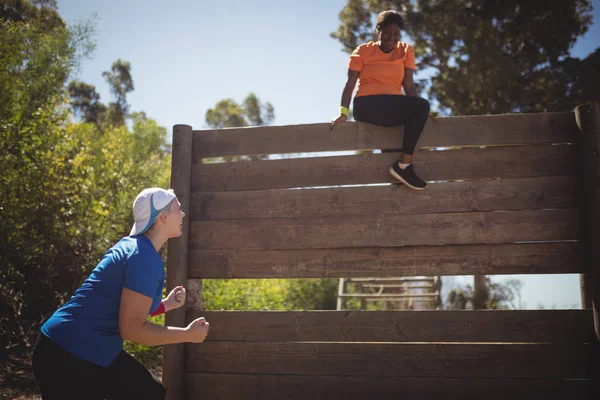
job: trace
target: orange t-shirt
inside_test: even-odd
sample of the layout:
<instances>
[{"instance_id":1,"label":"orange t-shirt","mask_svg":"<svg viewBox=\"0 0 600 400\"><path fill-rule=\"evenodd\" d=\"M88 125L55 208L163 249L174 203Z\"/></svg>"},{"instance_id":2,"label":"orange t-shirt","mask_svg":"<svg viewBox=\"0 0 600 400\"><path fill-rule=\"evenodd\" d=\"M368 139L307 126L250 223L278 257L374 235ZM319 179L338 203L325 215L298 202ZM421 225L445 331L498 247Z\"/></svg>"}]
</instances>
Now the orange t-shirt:
<instances>
[{"instance_id":1,"label":"orange t-shirt","mask_svg":"<svg viewBox=\"0 0 600 400\"><path fill-rule=\"evenodd\" d=\"M402 95L402 82L404 78L404 71L406 68L416 70L416 66L413 48L410 44L402 42L398 42L396 46L390 53L386 53L381 50L377 42L371 42L358 46L351 55L348 68L360 72L356 97L363 96L383 94Z\"/></svg>"}]
</instances>

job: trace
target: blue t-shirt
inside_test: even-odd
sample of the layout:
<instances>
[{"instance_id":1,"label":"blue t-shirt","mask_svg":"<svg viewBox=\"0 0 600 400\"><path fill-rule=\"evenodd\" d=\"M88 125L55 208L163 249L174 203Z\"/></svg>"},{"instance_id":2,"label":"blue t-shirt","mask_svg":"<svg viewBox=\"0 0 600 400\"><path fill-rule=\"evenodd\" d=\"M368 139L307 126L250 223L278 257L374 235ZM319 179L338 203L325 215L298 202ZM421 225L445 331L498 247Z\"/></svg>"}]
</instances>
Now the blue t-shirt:
<instances>
[{"instance_id":1,"label":"blue t-shirt","mask_svg":"<svg viewBox=\"0 0 600 400\"><path fill-rule=\"evenodd\" d=\"M149 314L157 309L162 299L165 275L162 259L149 239L143 235L124 237L110 249L69 301L56 311L41 328L42 333L63 348L75 356L101 366L107 366L115 359L122 349L123 341L119 333L119 312L122 289L126 288L153 299Z\"/></svg>"}]
</instances>

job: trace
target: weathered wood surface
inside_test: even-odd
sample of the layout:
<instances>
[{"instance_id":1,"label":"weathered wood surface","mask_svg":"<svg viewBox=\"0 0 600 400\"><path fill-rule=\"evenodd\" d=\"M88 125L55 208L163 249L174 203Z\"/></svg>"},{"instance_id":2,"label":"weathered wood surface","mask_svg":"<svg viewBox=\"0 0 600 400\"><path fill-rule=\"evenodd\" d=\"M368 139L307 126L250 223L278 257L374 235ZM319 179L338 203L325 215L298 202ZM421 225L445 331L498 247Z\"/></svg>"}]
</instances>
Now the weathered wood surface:
<instances>
[{"instance_id":1,"label":"weathered wood surface","mask_svg":"<svg viewBox=\"0 0 600 400\"><path fill-rule=\"evenodd\" d=\"M363 123L345 123L330 132L330 124L313 124L225 129L204 131L194 131L194 158L240 155L291 153L347 150L400 148L402 143L403 128L385 128ZM490 116L472 116L439 118L437 124L427 123L417 146L425 147L480 146L543 143L564 143L576 141L577 137L574 133L577 129L573 112L498 115Z\"/></svg>"},{"instance_id":2,"label":"weathered wood surface","mask_svg":"<svg viewBox=\"0 0 600 400\"><path fill-rule=\"evenodd\" d=\"M185 286L186 288L186 301L185 305L188 310L194 310L198 311L203 310L202 289L202 279L192 279L188 278ZM189 318L189 312L188 315Z\"/></svg>"},{"instance_id":3,"label":"weathered wood surface","mask_svg":"<svg viewBox=\"0 0 600 400\"><path fill-rule=\"evenodd\" d=\"M600 341L600 204L600 103L578 106L575 112L582 142L579 159L580 160L579 169L581 177L580 198L580 218L585 218L581 228L581 233L584 246L584 258L589 273L581 276L581 292L583 308L594 309L594 321L597 335ZM600 365L598 374L600 380Z\"/></svg>"},{"instance_id":4,"label":"weathered wood surface","mask_svg":"<svg viewBox=\"0 0 600 400\"><path fill-rule=\"evenodd\" d=\"M313 189L309 190L269 190L218 192L192 192L190 220L244 219L261 218L284 218L314 216L386 215L479 211L541 209L578 207L578 178L573 176L533 177L531 178L432 183L424 192L410 191L396 185Z\"/></svg>"},{"instance_id":5,"label":"weathered wood surface","mask_svg":"<svg viewBox=\"0 0 600 400\"><path fill-rule=\"evenodd\" d=\"M507 243L526 241L557 241L578 239L578 213L576 209L539 210L408 215L387 215L336 217L321 217L203 221L195 221L190 224L190 249L199 250L234 249L285 249L320 248L377 247L452 244Z\"/></svg>"},{"instance_id":6,"label":"weathered wood surface","mask_svg":"<svg viewBox=\"0 0 600 400\"><path fill-rule=\"evenodd\" d=\"M291 342L313 341L330 342L518 342L541 343L592 343L595 339L591 310L488 310L484 311L216 311L188 311L188 322L202 316L210 323L211 329L206 341Z\"/></svg>"},{"instance_id":7,"label":"weathered wood surface","mask_svg":"<svg viewBox=\"0 0 600 400\"><path fill-rule=\"evenodd\" d=\"M192 138L192 130L190 126L184 125L175 125L173 132L173 155L171 175L171 186L175 191L180 202L182 211L189 214L190 204L191 154ZM178 238L169 239L168 250L169 256L167 266L168 270L166 286L168 291L179 285L186 285L187 277L189 220L184 218L182 228L182 235ZM165 385L168 389L167 400L173 400L182 399L184 366L183 353L184 348L183 344L173 344L164 347L163 368L164 373L163 378ZM167 314L165 320L166 325L184 327L186 317L184 308L172 311Z\"/></svg>"},{"instance_id":8,"label":"weathered wood surface","mask_svg":"<svg viewBox=\"0 0 600 400\"><path fill-rule=\"evenodd\" d=\"M399 157L395 153L343 156L257 161L244 161L232 163L202 164L194 164L192 175L192 191L203 191L207 192L326 186L358 184L396 183L387 170ZM442 151L430 151L422 150L415 153L415 169L421 178L428 181L484 179L491 178L518 178L544 176L575 175L577 146L573 145L524 146L477 148Z\"/></svg>"},{"instance_id":9,"label":"weathered wood surface","mask_svg":"<svg viewBox=\"0 0 600 400\"><path fill-rule=\"evenodd\" d=\"M198 345L188 345L187 372L239 373L297 375L361 376L384 377L523 378L590 378L590 345L528 344L446 344L359 343L303 342L299 343L271 342L214 342L208 341Z\"/></svg>"},{"instance_id":10,"label":"weathered wood surface","mask_svg":"<svg viewBox=\"0 0 600 400\"><path fill-rule=\"evenodd\" d=\"M431 399L460 400L480 398L488 400L526 399L531 400L566 399L587 399L591 391L591 382L587 380L533 379L406 378L390 377L358 377L336 376L225 374L200 373L187 373L186 378L186 400L210 399L231 400L296 400L317 399L340 400L385 399Z\"/></svg>"},{"instance_id":11,"label":"weathered wood surface","mask_svg":"<svg viewBox=\"0 0 600 400\"><path fill-rule=\"evenodd\" d=\"M543 274L580 273L586 271L583 264L581 243L567 243L506 244L490 245L422 246L357 248L339 249L267 250L190 250L189 267L189 278L317 278L415 276L443 276L484 274L488 275L505 274Z\"/></svg>"}]
</instances>

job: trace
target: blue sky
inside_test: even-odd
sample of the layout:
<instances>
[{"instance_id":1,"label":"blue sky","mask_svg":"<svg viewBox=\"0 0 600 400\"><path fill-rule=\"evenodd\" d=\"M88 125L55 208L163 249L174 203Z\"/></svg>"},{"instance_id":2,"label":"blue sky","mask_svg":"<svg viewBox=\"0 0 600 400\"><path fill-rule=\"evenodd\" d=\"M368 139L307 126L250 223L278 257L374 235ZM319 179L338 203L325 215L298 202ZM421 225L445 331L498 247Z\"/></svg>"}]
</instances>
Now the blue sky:
<instances>
[{"instance_id":1,"label":"blue sky","mask_svg":"<svg viewBox=\"0 0 600 400\"><path fill-rule=\"evenodd\" d=\"M240 101L250 92L255 92L261 100L271 102L275 108L275 125L327 122L337 114L342 89L345 82L348 56L341 49L341 44L328 36L339 25L338 14L347 0L308 0L300 1L282 0L226 1L179 0L175 2L151 0L58 0L59 13L70 24L97 14L97 47L93 59L84 61L78 79L96 86L103 102L110 101L110 94L102 75L118 57L131 62L135 91L128 98L132 111L143 111L171 132L173 124L189 124L195 129L205 128L205 112L224 97ZM536 308L540 304L549 307L565 308L580 307L579 278L576 274L557 276L519 276L524 281L523 302L527 308ZM595 23L585 36L581 37L573 48L571 55L582 58L600 46L600 0L593 0Z\"/></svg>"}]
</instances>

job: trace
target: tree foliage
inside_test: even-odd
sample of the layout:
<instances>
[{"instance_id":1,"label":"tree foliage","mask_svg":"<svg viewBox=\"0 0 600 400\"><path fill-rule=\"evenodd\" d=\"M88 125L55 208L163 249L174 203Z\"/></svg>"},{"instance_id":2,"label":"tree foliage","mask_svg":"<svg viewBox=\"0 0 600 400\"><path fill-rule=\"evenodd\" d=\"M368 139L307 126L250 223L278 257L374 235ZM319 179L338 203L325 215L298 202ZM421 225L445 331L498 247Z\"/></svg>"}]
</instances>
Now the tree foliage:
<instances>
[{"instance_id":1,"label":"tree foliage","mask_svg":"<svg viewBox=\"0 0 600 400\"><path fill-rule=\"evenodd\" d=\"M111 93L115 96L116 100L108 105L108 122L114 126L119 126L125 124L125 118L129 112L129 105L127 102L127 94L134 90L134 86L131 71L131 66L129 62L118 59L113 64L110 71L106 71L102 74L106 81L109 85Z\"/></svg>"},{"instance_id":2,"label":"tree foliage","mask_svg":"<svg viewBox=\"0 0 600 400\"><path fill-rule=\"evenodd\" d=\"M203 307L208 310L332 310L336 309L337 293L337 279L224 279L203 280Z\"/></svg>"},{"instance_id":3,"label":"tree foliage","mask_svg":"<svg viewBox=\"0 0 600 400\"><path fill-rule=\"evenodd\" d=\"M30 344L41 322L72 294L110 246L129 231L131 224L131 206L134 196L145 186L168 186L170 155L165 152L166 130L141 113L132 113L133 127L131 131L124 125L99 130L95 124L72 122L69 108L67 82L77 68L79 59L92 49L89 26L66 27L60 23L50 29L24 12L25 17L0 20L0 161L0 216L4 229L0 230L0 340L4 347L17 349ZM89 114L94 97L89 85L80 84L69 87L86 93L92 101L80 104L80 109ZM32 12L27 1L14 3ZM8 13L6 3L1 10L3 16Z\"/></svg>"},{"instance_id":4,"label":"tree foliage","mask_svg":"<svg viewBox=\"0 0 600 400\"><path fill-rule=\"evenodd\" d=\"M129 117L130 107L127 100L127 95L133 91L134 87L131 69L131 63L118 59L112 65L110 71L106 71L102 74L109 86L110 91L115 98L115 102L111 102L107 105L100 102L100 96L97 92L95 86L84 82L74 81L70 82L68 89L70 97L70 103L73 111L83 122L94 123L97 127L101 129L112 126L116 127L124 125L127 118Z\"/></svg>"},{"instance_id":5,"label":"tree foliage","mask_svg":"<svg viewBox=\"0 0 600 400\"><path fill-rule=\"evenodd\" d=\"M569 58L569 51L577 39L586 32L591 22L591 5L589 0L568 0L556 2L537 0L350 0L339 14L340 24L337 31L330 35L340 41L345 51L350 52L360 43L373 39L373 17L382 10L397 9L405 17L405 28L415 48L419 69L431 68L434 74L429 85L421 81L428 89L428 98L438 101L441 109L454 115L572 110L576 104L600 99L598 92L589 89L600 85L600 79L594 68L598 63L597 51L584 60Z\"/></svg>"},{"instance_id":6,"label":"tree foliage","mask_svg":"<svg viewBox=\"0 0 600 400\"><path fill-rule=\"evenodd\" d=\"M486 277L486 285L477 295L471 285L460 286L450 291L448 295L445 307L448 309L458 310L463 309L472 309L474 302L484 305L485 309L522 309L521 298L521 291L524 283L518 279L509 279L502 282L493 282L490 277ZM475 299L475 295L481 296L481 299Z\"/></svg>"},{"instance_id":7,"label":"tree foliage","mask_svg":"<svg viewBox=\"0 0 600 400\"><path fill-rule=\"evenodd\" d=\"M79 117L84 123L93 123L100 127L100 119L103 114L107 112L108 108L100 102L100 96L96 91L95 86L84 82L74 81L70 81L68 88L68 92L70 97L72 109L75 115Z\"/></svg>"},{"instance_id":8,"label":"tree foliage","mask_svg":"<svg viewBox=\"0 0 600 400\"><path fill-rule=\"evenodd\" d=\"M260 100L254 93L250 93L240 105L232 99L224 99L218 102L215 107L207 111L205 119L208 126L213 129L217 129L233 127L258 126L271 124L275 118L274 111L274 107L268 102L263 104Z\"/></svg>"},{"instance_id":9,"label":"tree foliage","mask_svg":"<svg viewBox=\"0 0 600 400\"><path fill-rule=\"evenodd\" d=\"M0 4L0 20L25 23L36 26L40 32L50 33L56 29L63 30L67 27L57 11L57 0L37 0L33 1L21 0L3 0Z\"/></svg>"}]
</instances>

